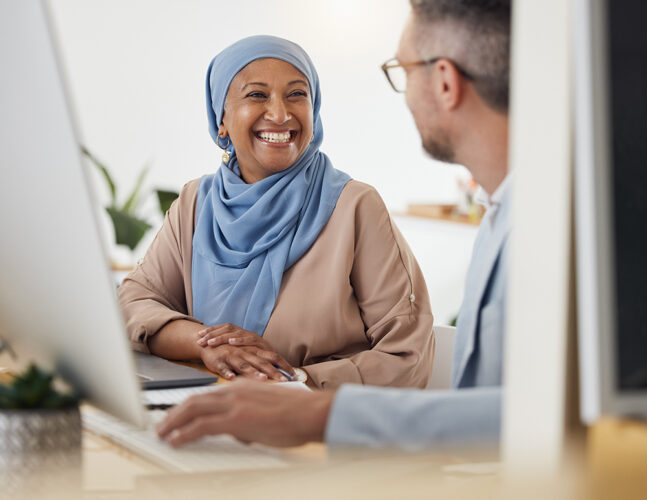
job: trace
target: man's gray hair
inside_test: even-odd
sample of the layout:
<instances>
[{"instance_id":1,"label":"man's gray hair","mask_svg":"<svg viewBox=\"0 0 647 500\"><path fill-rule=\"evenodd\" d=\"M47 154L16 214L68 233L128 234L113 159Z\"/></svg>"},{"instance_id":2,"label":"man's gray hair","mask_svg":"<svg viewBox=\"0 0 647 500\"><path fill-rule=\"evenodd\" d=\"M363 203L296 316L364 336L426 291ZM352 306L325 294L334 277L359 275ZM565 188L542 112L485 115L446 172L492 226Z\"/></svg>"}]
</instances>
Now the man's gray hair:
<instances>
[{"instance_id":1,"label":"man's gray hair","mask_svg":"<svg viewBox=\"0 0 647 500\"><path fill-rule=\"evenodd\" d=\"M511 0L410 0L415 21L419 27L418 48L423 58L442 57L451 58L467 72L474 76L474 86L479 95L493 108L507 112L509 95L510 35ZM427 53L436 50L450 51L448 53ZM437 37L454 39L437 40ZM435 44L429 40L434 39ZM429 47L433 43L434 48Z\"/></svg>"}]
</instances>

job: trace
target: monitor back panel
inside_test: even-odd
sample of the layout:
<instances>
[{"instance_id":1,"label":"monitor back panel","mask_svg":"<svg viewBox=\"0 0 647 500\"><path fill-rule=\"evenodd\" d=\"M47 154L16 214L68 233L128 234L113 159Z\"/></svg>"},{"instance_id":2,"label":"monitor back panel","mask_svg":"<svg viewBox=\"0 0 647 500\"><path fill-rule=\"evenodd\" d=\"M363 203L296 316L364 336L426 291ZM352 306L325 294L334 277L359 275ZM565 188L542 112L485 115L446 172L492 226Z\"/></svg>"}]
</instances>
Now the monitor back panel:
<instances>
[{"instance_id":1,"label":"monitor back panel","mask_svg":"<svg viewBox=\"0 0 647 500\"><path fill-rule=\"evenodd\" d=\"M37 360L61 374L99 407L135 424L142 424L144 420L132 359L97 226L97 220L82 163L79 143L75 131L44 5L40 0L4 1L0 2L0 128L0 333L1 337L8 339L20 357Z\"/></svg>"}]
</instances>

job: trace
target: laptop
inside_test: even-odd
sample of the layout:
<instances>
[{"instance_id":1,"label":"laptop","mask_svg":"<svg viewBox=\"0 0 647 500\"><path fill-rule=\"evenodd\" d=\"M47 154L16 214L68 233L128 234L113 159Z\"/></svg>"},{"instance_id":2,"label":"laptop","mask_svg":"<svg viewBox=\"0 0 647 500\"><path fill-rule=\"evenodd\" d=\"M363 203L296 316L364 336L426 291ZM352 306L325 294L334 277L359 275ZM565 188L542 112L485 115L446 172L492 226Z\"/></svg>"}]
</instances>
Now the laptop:
<instances>
[{"instance_id":1,"label":"laptop","mask_svg":"<svg viewBox=\"0 0 647 500\"><path fill-rule=\"evenodd\" d=\"M199 386L213 383L219 380L217 376L208 374L197 369L177 364L156 356L138 352L135 353L136 370L136 374L143 389L150 390L155 390Z\"/></svg>"}]
</instances>

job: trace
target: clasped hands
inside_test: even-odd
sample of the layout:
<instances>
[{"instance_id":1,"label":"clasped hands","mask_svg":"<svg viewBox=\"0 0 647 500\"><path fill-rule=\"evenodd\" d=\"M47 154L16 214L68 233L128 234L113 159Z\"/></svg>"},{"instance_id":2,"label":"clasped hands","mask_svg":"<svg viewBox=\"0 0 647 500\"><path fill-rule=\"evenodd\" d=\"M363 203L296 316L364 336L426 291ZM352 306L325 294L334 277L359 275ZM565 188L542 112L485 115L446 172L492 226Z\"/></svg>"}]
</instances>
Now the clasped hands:
<instances>
[{"instance_id":1,"label":"clasped hands","mask_svg":"<svg viewBox=\"0 0 647 500\"><path fill-rule=\"evenodd\" d=\"M278 354L267 341L254 332L249 331L229 323L220 325L211 326L197 332L197 343L202 347L201 354L202 361L209 370L229 380L234 379L237 374L259 380L289 381L279 368L294 377L295 373L291 365Z\"/></svg>"}]
</instances>

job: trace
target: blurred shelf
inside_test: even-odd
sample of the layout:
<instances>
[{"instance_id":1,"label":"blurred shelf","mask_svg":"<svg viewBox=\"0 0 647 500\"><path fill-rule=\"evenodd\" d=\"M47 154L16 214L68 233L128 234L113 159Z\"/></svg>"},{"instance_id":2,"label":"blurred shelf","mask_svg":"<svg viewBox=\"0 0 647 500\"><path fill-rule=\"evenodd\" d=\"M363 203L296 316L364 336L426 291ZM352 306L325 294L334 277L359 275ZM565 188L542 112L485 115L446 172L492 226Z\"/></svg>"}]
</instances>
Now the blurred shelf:
<instances>
[{"instance_id":1,"label":"blurred shelf","mask_svg":"<svg viewBox=\"0 0 647 500\"><path fill-rule=\"evenodd\" d=\"M447 221L478 226L481 222L483 215L483 210L479 207L476 213L468 215L457 213L457 205L429 204L408 204L406 212L402 215L407 215L431 219Z\"/></svg>"}]
</instances>

